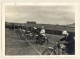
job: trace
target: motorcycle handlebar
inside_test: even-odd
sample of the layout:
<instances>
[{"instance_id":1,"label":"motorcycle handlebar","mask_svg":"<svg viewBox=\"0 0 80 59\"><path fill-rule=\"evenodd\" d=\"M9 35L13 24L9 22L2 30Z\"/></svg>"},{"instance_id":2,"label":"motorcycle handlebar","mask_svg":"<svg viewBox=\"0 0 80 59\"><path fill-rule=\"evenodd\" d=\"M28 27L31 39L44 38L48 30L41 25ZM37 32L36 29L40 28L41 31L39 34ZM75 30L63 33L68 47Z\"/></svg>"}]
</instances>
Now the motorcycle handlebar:
<instances>
[{"instance_id":1,"label":"motorcycle handlebar","mask_svg":"<svg viewBox=\"0 0 80 59\"><path fill-rule=\"evenodd\" d=\"M69 42L63 41L58 41L59 44L63 44L66 43L67 44Z\"/></svg>"}]
</instances>

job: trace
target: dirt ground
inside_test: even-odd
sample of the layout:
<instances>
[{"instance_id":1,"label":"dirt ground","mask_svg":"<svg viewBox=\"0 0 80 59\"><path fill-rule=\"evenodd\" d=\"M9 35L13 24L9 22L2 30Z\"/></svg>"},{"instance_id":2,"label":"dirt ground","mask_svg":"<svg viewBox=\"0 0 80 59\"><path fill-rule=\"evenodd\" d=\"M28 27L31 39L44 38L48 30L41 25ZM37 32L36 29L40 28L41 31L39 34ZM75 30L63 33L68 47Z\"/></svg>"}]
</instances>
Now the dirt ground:
<instances>
[{"instance_id":1,"label":"dirt ground","mask_svg":"<svg viewBox=\"0 0 80 59\"><path fill-rule=\"evenodd\" d=\"M46 34L46 36L47 36L49 40L49 44L46 46L38 44L33 43L29 44L26 43L16 32L12 30L6 29L5 32L5 55L38 55L42 54L42 53L46 48L54 46L55 42L62 38L64 36L54 35L50 34Z\"/></svg>"}]
</instances>

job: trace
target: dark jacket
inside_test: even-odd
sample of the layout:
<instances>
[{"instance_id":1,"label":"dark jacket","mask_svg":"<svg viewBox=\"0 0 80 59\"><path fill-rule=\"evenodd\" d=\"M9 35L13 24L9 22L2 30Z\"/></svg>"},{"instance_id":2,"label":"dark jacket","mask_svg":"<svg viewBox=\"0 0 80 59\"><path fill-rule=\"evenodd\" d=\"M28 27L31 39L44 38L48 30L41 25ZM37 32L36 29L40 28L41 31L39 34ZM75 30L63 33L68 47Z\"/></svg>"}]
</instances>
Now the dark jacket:
<instances>
[{"instance_id":1,"label":"dark jacket","mask_svg":"<svg viewBox=\"0 0 80 59\"><path fill-rule=\"evenodd\" d=\"M70 35L63 37L65 38L60 39L60 41L65 41L69 43L65 45L67 46L65 47L67 47L69 51L67 52L70 54L74 54L75 52L75 42L74 38L72 34L68 34Z\"/></svg>"}]
</instances>

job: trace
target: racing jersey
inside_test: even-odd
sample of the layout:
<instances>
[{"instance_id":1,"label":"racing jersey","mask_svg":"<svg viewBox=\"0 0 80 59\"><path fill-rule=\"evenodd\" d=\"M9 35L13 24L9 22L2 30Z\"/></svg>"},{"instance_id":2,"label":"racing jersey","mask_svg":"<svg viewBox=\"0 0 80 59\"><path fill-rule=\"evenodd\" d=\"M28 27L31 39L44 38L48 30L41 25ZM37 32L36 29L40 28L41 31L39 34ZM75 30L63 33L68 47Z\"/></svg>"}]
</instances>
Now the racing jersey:
<instances>
[{"instance_id":1,"label":"racing jersey","mask_svg":"<svg viewBox=\"0 0 80 59\"><path fill-rule=\"evenodd\" d=\"M45 29L41 29L40 34L44 36L45 36Z\"/></svg>"}]
</instances>

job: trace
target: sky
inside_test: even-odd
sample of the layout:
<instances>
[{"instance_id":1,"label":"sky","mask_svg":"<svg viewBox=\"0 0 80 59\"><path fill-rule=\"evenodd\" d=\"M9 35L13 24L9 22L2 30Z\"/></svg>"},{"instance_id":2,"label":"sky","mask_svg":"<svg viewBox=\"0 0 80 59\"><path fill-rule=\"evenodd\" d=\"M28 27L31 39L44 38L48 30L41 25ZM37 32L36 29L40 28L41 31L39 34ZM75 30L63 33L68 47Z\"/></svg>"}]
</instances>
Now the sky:
<instances>
[{"instance_id":1,"label":"sky","mask_svg":"<svg viewBox=\"0 0 80 59\"><path fill-rule=\"evenodd\" d=\"M75 10L74 6L6 6L5 9L5 18L6 22L21 23L26 23L28 21L36 21L37 23L48 24L55 24L64 25L71 24L75 22Z\"/></svg>"}]
</instances>

